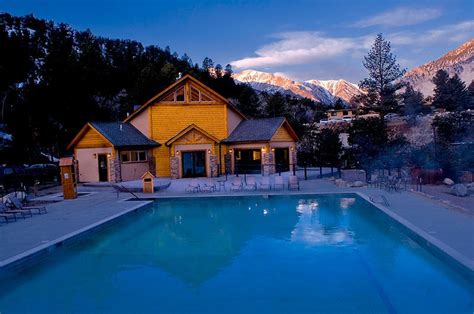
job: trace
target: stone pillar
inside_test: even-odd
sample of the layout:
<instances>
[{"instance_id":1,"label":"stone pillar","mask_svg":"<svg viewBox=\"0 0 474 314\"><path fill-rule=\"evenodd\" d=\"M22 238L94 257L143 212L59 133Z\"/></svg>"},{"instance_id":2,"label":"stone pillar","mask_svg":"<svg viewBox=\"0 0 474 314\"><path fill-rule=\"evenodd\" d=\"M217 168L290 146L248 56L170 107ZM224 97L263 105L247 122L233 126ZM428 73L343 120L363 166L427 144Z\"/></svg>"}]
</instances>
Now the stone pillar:
<instances>
[{"instance_id":1,"label":"stone pillar","mask_svg":"<svg viewBox=\"0 0 474 314\"><path fill-rule=\"evenodd\" d=\"M117 158L109 160L109 164L110 178L111 182L120 182L122 181L121 172L121 166L119 158L117 156Z\"/></svg>"},{"instance_id":2,"label":"stone pillar","mask_svg":"<svg viewBox=\"0 0 474 314\"><path fill-rule=\"evenodd\" d=\"M149 172L153 174L156 178L156 164L155 157L153 157L150 153L149 155L149 159L148 163L149 167Z\"/></svg>"},{"instance_id":3,"label":"stone pillar","mask_svg":"<svg viewBox=\"0 0 474 314\"><path fill-rule=\"evenodd\" d=\"M263 153L263 175L267 175L266 176L276 173L275 172L274 153L272 152L266 152L268 153Z\"/></svg>"},{"instance_id":4,"label":"stone pillar","mask_svg":"<svg viewBox=\"0 0 474 314\"><path fill-rule=\"evenodd\" d=\"M211 177L217 177L218 175L218 159L216 155L209 155L209 165L210 173Z\"/></svg>"},{"instance_id":5,"label":"stone pillar","mask_svg":"<svg viewBox=\"0 0 474 314\"><path fill-rule=\"evenodd\" d=\"M232 154L228 153L226 153L224 157L225 173L232 174Z\"/></svg>"},{"instance_id":6,"label":"stone pillar","mask_svg":"<svg viewBox=\"0 0 474 314\"><path fill-rule=\"evenodd\" d=\"M290 170L292 173L293 169L296 169L297 161L297 154L295 149L293 150L290 149L291 159Z\"/></svg>"},{"instance_id":7,"label":"stone pillar","mask_svg":"<svg viewBox=\"0 0 474 314\"><path fill-rule=\"evenodd\" d=\"M170 157L170 170L171 178L174 179L178 179L179 177L179 165L180 165L178 157Z\"/></svg>"}]
</instances>

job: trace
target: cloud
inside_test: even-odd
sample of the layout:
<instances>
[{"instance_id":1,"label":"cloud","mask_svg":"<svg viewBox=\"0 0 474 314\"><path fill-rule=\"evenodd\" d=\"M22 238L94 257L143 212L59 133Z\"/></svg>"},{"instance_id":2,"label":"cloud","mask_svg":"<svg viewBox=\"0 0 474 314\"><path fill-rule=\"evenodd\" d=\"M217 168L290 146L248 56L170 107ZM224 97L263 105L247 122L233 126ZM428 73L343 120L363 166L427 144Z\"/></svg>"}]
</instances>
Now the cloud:
<instances>
[{"instance_id":1,"label":"cloud","mask_svg":"<svg viewBox=\"0 0 474 314\"><path fill-rule=\"evenodd\" d=\"M278 34L274 36L277 40L274 42L263 46L254 53L258 56L231 61L231 65L236 68L245 68L294 64L300 64L312 60L318 60L331 58L342 55L356 49L364 48L363 41L361 38L335 37L328 37L320 32L300 31L302 32L287 32Z\"/></svg>"},{"instance_id":2,"label":"cloud","mask_svg":"<svg viewBox=\"0 0 474 314\"><path fill-rule=\"evenodd\" d=\"M255 56L248 57L229 62L235 69L243 69L273 67L302 64L306 64L312 61L326 61L335 60L342 61L341 57L345 59L361 59L370 48L376 35L375 33L369 33L365 35L356 37L330 37L321 32L313 31L301 31L297 32L287 32L274 35L275 41L261 47L255 51ZM400 46L423 50L437 44L445 42L460 43L471 39L474 26L474 19L419 32L409 31L404 31L384 34L386 38L392 43L392 47L396 51Z\"/></svg>"},{"instance_id":3,"label":"cloud","mask_svg":"<svg viewBox=\"0 0 474 314\"><path fill-rule=\"evenodd\" d=\"M387 39L394 45L410 45L417 47L424 45L446 42L463 42L472 38L472 31L474 28L474 20L469 20L454 24L446 25L442 27L420 32L400 32L387 34Z\"/></svg>"},{"instance_id":4,"label":"cloud","mask_svg":"<svg viewBox=\"0 0 474 314\"><path fill-rule=\"evenodd\" d=\"M367 27L380 25L385 26L400 26L413 25L437 18L437 17L441 16L442 13L440 9L432 8L412 8L403 7L392 10L364 19L360 20L353 25L357 27Z\"/></svg>"}]
</instances>

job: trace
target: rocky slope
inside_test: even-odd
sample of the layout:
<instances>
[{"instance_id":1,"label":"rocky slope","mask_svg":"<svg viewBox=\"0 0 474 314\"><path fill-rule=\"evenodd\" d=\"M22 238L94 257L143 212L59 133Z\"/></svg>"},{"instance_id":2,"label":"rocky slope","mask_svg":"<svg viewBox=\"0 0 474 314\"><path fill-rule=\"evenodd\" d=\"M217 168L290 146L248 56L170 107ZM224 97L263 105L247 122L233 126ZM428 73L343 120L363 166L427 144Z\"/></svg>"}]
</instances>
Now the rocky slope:
<instances>
[{"instance_id":1,"label":"rocky slope","mask_svg":"<svg viewBox=\"0 0 474 314\"><path fill-rule=\"evenodd\" d=\"M426 96L432 95L434 86L431 80L438 70L443 69L447 71L451 76L457 73L467 86L474 78L474 38L455 49L450 51L438 59L427 63L416 68L408 72L403 79L405 81L410 83L416 89L422 92Z\"/></svg>"},{"instance_id":2,"label":"rocky slope","mask_svg":"<svg viewBox=\"0 0 474 314\"><path fill-rule=\"evenodd\" d=\"M272 93L279 92L290 95L300 97L304 97L327 104L333 104L339 97L345 101L349 102L352 96L359 93L360 91L356 84L351 83L344 80L311 80L303 82L296 81L277 75L270 73L251 70L246 70L239 73L234 74L233 78L238 81L248 84L256 90Z\"/></svg>"}]
</instances>

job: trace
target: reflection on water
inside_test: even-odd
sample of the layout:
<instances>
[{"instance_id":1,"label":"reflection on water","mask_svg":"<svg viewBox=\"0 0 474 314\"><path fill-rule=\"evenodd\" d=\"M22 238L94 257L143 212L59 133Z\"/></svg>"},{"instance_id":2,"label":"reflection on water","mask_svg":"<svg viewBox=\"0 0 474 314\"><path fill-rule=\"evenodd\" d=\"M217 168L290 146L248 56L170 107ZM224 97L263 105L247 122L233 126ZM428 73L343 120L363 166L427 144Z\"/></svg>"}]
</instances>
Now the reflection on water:
<instances>
[{"instance_id":1,"label":"reflection on water","mask_svg":"<svg viewBox=\"0 0 474 314\"><path fill-rule=\"evenodd\" d=\"M344 215L337 215L337 221L331 221L332 225L326 227L325 222L328 217L326 213L328 209L324 206L321 208L317 200L311 199L300 199L298 203L296 210L300 215L297 223L291 233L291 241L300 242L313 246L324 245L348 245L352 243L352 236L343 221ZM335 210L333 207L331 210Z\"/></svg>"}]
</instances>

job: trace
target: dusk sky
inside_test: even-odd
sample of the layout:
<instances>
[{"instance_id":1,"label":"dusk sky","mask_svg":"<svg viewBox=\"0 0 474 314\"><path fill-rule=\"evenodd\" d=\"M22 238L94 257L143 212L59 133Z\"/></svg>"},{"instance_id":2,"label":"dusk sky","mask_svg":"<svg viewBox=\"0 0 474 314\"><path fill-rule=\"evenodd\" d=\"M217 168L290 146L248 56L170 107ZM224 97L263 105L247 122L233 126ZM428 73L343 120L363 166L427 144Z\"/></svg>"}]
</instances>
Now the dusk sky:
<instances>
[{"instance_id":1,"label":"dusk sky","mask_svg":"<svg viewBox=\"0 0 474 314\"><path fill-rule=\"evenodd\" d=\"M124 0L120 1L104 0L1 0L0 10L16 15L32 14L38 17L66 23L79 30L91 29L94 34L115 38L134 39L146 45L169 46L180 55L186 53L200 65L205 55L224 65L231 62L235 71L251 69L280 73L297 80L318 79L336 79L341 78L357 82L367 74L362 66L362 58L367 52L376 34L380 32L389 39L401 65L409 69L436 58L474 37L474 5L472 0L430 1L316 1L302 0L280 1L162 1Z\"/></svg>"}]
</instances>

